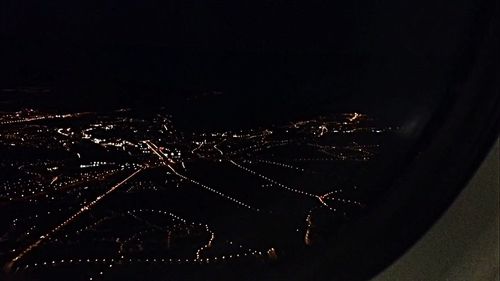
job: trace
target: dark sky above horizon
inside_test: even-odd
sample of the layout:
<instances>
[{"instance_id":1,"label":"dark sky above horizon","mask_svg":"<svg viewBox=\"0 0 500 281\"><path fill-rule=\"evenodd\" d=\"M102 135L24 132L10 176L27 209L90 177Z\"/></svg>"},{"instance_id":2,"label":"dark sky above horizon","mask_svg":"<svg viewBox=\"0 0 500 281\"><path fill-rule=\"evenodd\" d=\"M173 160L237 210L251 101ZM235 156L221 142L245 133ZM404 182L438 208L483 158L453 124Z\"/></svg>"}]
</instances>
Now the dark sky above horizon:
<instances>
[{"instance_id":1,"label":"dark sky above horizon","mask_svg":"<svg viewBox=\"0 0 500 281\"><path fill-rule=\"evenodd\" d=\"M160 4L149 1L101 1L97 4L88 2L20 0L2 2L0 28L2 42L0 88L40 86L52 89L61 103L139 104L164 103L183 95L220 91L238 106L251 104L257 108L266 103L275 106L319 106L336 108L347 107L366 109L375 108L388 104L394 108L394 114L400 114L413 104L426 104L428 100L445 91L448 82L453 73L453 61L464 55L475 38L470 29L477 20L482 2L456 1L452 10L445 0L413 3L352 1L310 1L299 3L284 1L164 1Z\"/></svg>"}]
</instances>

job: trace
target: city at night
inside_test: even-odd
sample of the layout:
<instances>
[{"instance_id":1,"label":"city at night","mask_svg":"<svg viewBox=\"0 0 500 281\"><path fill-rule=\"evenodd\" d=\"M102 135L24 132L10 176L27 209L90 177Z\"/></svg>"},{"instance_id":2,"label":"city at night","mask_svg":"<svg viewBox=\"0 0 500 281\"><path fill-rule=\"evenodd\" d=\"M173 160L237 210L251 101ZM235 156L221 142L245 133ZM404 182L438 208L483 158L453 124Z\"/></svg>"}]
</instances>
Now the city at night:
<instances>
[{"instance_id":1,"label":"city at night","mask_svg":"<svg viewBox=\"0 0 500 281\"><path fill-rule=\"evenodd\" d=\"M221 266L243 266L256 269L297 256L318 244L338 225L359 213L367 203L363 185L355 179L380 152L379 146L393 133L394 128L380 125L371 117L357 112L290 121L263 127L224 130L184 131L176 127L175 119L165 107L148 113L125 109L103 112L50 113L29 109L1 113L2 180L1 187L2 204L12 210L8 218L11 223L2 238L2 257L6 271L21 275L35 273L49 280L67 272L84 272L83 280L114 280L132 268L143 268L145 274L152 269L176 276L189 269L208 271Z\"/></svg>"},{"instance_id":2,"label":"city at night","mask_svg":"<svg viewBox=\"0 0 500 281\"><path fill-rule=\"evenodd\" d=\"M500 100L497 62L500 6L497 1L477 0L400 2L334 1L179 1L63 1L5 0L0 5L0 281L412 281L416 280L499 281L499 156Z\"/></svg>"}]
</instances>

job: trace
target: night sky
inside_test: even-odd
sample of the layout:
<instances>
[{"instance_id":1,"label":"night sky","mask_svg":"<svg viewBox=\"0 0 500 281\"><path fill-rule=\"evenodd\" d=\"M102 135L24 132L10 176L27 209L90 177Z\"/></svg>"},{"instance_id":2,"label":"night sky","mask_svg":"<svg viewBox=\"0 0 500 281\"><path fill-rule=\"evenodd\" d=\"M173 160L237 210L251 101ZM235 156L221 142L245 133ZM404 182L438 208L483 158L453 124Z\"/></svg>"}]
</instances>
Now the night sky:
<instances>
[{"instance_id":1,"label":"night sky","mask_svg":"<svg viewBox=\"0 0 500 281\"><path fill-rule=\"evenodd\" d=\"M333 111L352 110L375 111L379 116L400 118L410 107L424 106L444 92L453 74L453 62L465 54L478 35L471 32L473 26L480 23L481 2L455 1L453 9L444 1L432 1L415 3L350 1L310 1L303 3L283 1L164 1L160 5L151 1L102 1L98 4L61 1L2 1L1 10L2 59L0 85L3 89L25 87L42 87L51 89L51 104L64 107L87 105L91 107L129 105L134 106L166 104L194 95L215 92L223 93L225 105L272 111L287 108L300 111L305 108L320 108Z\"/></svg>"}]
</instances>

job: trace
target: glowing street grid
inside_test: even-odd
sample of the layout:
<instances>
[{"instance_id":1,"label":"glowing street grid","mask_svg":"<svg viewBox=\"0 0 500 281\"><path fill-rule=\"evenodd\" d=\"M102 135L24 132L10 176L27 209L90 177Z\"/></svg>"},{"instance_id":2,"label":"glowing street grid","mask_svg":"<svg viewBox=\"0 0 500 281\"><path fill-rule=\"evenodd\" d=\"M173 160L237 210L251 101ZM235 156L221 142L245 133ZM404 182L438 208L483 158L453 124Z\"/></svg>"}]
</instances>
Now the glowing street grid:
<instances>
[{"instance_id":1,"label":"glowing street grid","mask_svg":"<svg viewBox=\"0 0 500 281\"><path fill-rule=\"evenodd\" d=\"M193 132L177 131L172 117L164 110L147 114L138 114L131 110L124 109L106 113L93 112L53 114L29 110L0 113L0 171L0 208L9 211L1 216L7 231L0 233L0 259L7 274L31 274L48 278L73 270L81 273L71 280L113 280L125 266L146 265L173 269L187 265L201 266L240 263L268 263L320 243L323 231L345 220L365 206L359 196L360 189L350 171L360 170L377 155L381 143L392 128L376 126L374 120L361 113L348 113L306 120L292 120L287 123L249 129Z\"/></svg>"}]
</instances>

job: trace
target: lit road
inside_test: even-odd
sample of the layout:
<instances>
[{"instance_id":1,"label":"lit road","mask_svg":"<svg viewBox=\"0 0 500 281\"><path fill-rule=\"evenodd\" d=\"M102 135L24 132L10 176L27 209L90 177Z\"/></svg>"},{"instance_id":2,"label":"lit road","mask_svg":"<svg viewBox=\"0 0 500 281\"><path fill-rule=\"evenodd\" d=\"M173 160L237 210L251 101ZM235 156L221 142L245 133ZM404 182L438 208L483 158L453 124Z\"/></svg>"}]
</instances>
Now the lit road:
<instances>
[{"instance_id":1,"label":"lit road","mask_svg":"<svg viewBox=\"0 0 500 281\"><path fill-rule=\"evenodd\" d=\"M28 246L23 250L14 258L6 264L5 269L8 273L14 264L22 259L26 255L34 250L44 242L51 239L56 233L67 225L73 222L77 219L83 214L88 212L100 201L119 188L133 178L138 174L146 168L139 168L123 180L115 185L92 201L86 204L74 214L66 219L66 220L52 229L33 243Z\"/></svg>"}]
</instances>

